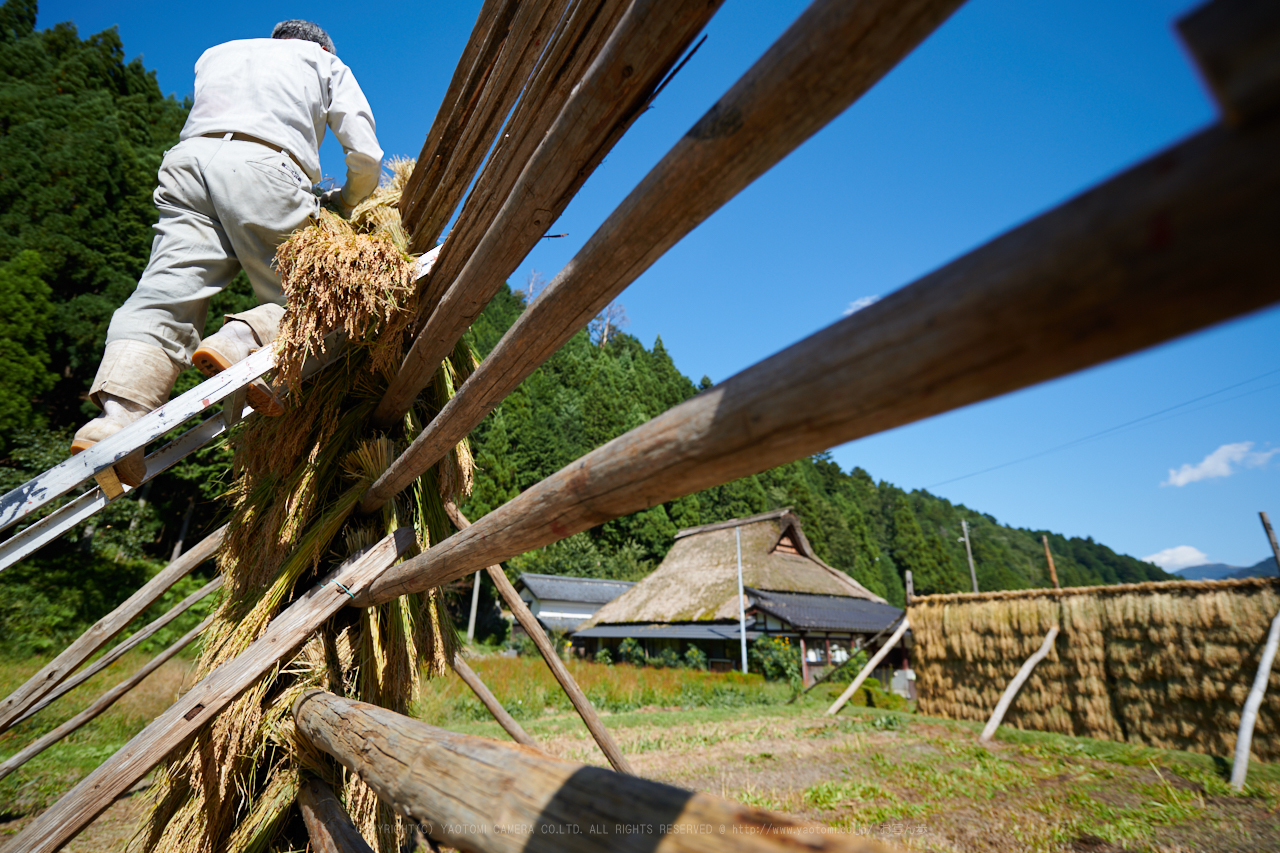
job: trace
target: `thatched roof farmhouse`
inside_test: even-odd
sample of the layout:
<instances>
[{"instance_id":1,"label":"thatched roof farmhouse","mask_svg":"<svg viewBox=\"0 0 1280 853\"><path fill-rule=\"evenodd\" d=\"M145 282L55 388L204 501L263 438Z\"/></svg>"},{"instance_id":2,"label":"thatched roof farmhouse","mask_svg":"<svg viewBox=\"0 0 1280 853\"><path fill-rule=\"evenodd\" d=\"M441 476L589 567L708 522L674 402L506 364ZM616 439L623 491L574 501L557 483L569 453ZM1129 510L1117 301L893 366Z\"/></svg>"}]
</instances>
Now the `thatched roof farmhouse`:
<instances>
[{"instance_id":1,"label":"thatched roof farmhouse","mask_svg":"<svg viewBox=\"0 0 1280 853\"><path fill-rule=\"evenodd\" d=\"M845 574L821 561L804 534L800 519L789 509L679 531L668 555L652 574L600 609L574 633L574 644L589 655L601 647L614 648L627 636L643 643L651 656L669 647L681 654L694 644L706 653L717 670L741 666L738 563L740 545L743 590L748 642L766 634L784 637L800 642L807 680L809 667L843 663L852 644L866 641L898 618L901 612Z\"/></svg>"}]
</instances>

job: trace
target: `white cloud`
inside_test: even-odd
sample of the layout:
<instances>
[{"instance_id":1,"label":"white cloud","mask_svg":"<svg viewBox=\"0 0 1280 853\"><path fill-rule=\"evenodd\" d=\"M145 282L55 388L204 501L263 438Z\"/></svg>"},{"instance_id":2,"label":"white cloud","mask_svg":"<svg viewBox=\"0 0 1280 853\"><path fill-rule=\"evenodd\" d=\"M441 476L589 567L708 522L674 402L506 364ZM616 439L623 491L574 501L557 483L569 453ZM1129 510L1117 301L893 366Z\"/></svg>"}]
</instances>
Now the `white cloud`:
<instances>
[{"instance_id":1,"label":"white cloud","mask_svg":"<svg viewBox=\"0 0 1280 853\"><path fill-rule=\"evenodd\" d=\"M1210 562L1209 556L1195 547L1187 545L1182 545L1166 549L1141 559L1147 562L1153 563L1165 570L1171 572L1195 566L1206 564Z\"/></svg>"},{"instance_id":2,"label":"white cloud","mask_svg":"<svg viewBox=\"0 0 1280 853\"><path fill-rule=\"evenodd\" d=\"M1208 455L1199 464L1185 463L1178 469L1169 469L1169 479L1160 485L1180 487L1201 480L1230 476L1241 468L1257 468L1265 466L1272 456L1280 452L1280 448L1264 451L1253 451L1254 442L1240 442L1223 445Z\"/></svg>"},{"instance_id":3,"label":"white cloud","mask_svg":"<svg viewBox=\"0 0 1280 853\"><path fill-rule=\"evenodd\" d=\"M881 297L877 295L861 297L850 303L847 309L843 312L843 316L849 316L879 301Z\"/></svg>"}]
</instances>

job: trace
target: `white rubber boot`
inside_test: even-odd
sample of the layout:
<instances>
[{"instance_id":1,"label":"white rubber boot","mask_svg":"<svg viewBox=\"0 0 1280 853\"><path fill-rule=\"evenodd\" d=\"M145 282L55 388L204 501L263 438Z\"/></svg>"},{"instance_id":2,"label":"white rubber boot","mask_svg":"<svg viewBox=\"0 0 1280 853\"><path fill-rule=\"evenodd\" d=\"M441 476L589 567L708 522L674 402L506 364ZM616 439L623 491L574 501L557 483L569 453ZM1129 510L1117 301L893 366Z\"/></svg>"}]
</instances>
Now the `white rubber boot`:
<instances>
[{"instance_id":1,"label":"white rubber boot","mask_svg":"<svg viewBox=\"0 0 1280 853\"><path fill-rule=\"evenodd\" d=\"M80 428L75 435L70 449L73 455L86 450L139 419L150 411L146 406L101 391L99 399L104 412ZM116 473L121 482L133 488L139 487L147 475L143 448L140 448L115 464Z\"/></svg>"},{"instance_id":2,"label":"white rubber boot","mask_svg":"<svg viewBox=\"0 0 1280 853\"><path fill-rule=\"evenodd\" d=\"M257 334L248 323L242 320L228 318L220 330L203 341L192 357L193 365L207 377L215 376L263 346ZM247 396L249 404L259 413L271 417L282 415L284 411L283 405L273 392L268 382L260 378L256 380L249 386Z\"/></svg>"}]
</instances>

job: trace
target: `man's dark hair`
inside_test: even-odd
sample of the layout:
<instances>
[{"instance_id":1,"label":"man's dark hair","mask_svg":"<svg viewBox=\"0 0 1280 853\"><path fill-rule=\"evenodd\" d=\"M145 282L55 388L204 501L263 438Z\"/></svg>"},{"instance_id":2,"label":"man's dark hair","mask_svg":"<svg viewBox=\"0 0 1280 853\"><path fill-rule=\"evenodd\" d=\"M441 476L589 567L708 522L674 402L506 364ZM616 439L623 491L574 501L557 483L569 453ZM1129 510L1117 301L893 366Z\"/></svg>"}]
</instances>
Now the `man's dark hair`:
<instances>
[{"instance_id":1,"label":"man's dark hair","mask_svg":"<svg viewBox=\"0 0 1280 853\"><path fill-rule=\"evenodd\" d=\"M313 22L297 19L293 19L280 22L272 30L271 37L275 39L299 39L311 41L318 44L336 56L336 49L331 38L323 29Z\"/></svg>"}]
</instances>

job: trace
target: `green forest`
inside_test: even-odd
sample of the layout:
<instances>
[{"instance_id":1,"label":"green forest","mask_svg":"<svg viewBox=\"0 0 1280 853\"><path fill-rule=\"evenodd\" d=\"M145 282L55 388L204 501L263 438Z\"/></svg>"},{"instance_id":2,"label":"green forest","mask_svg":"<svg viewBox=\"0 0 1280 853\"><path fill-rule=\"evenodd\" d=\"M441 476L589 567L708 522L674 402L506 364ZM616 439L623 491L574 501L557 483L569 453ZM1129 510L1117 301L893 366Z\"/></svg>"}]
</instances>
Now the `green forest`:
<instances>
[{"instance_id":1,"label":"green forest","mask_svg":"<svg viewBox=\"0 0 1280 853\"><path fill-rule=\"evenodd\" d=\"M95 412L87 397L111 313L129 295L147 260L155 215L150 196L162 153L175 143L190 105L165 96L140 60L126 61L124 46L114 28L84 39L69 22L37 32L35 1L9 0L0 9L0 491L8 491L65 457L72 431ZM507 569L636 579L658 565L678 529L791 505L802 518L807 535L823 558L896 604L903 602L903 571L911 570L920 593L967 589L968 570L959 536L960 520L969 520L979 583L983 589L1025 588L1048 583L1040 532L1009 528L992 517L920 491L908 493L859 469L847 472L821 454L623 518L511 561ZM224 520L219 497L229 483L229 451L213 446L184 462L27 561L0 574L0 645L22 652L52 650L120 601L169 559L180 537L189 546ZM603 346L583 331L526 381L472 436L478 468L475 492L463 510L474 520L581 455L710 386L681 374L658 339L651 349L627 334L613 334ZM1048 534L1063 585L1101 584L1169 578L1163 571L1090 540ZM524 296L504 288L471 330L473 345L483 357L524 308ZM223 315L254 304L246 279L240 277L211 304L206 334L219 328ZM200 607L151 641L163 646L204 615ZM193 576L156 606L158 613L205 581ZM175 395L197 384L198 374L189 369L179 380Z\"/></svg>"}]
</instances>

